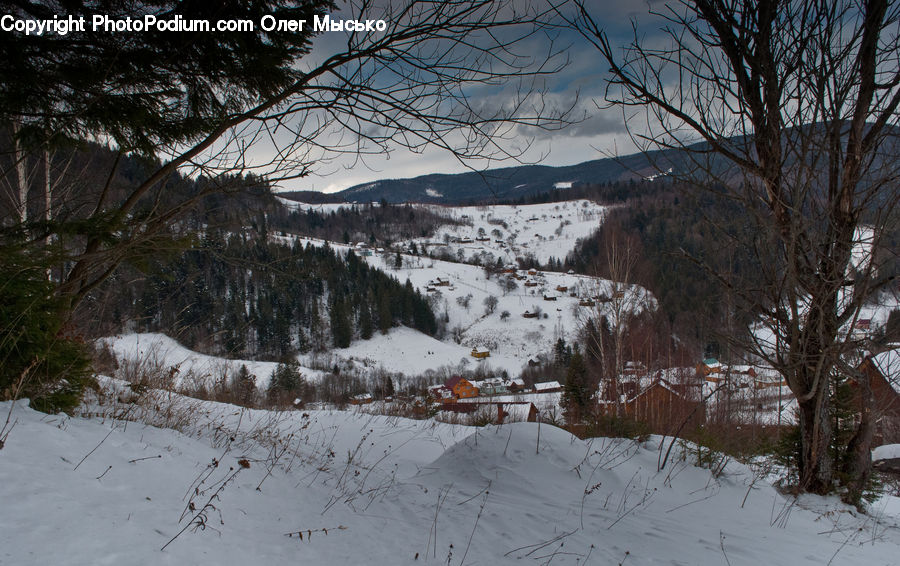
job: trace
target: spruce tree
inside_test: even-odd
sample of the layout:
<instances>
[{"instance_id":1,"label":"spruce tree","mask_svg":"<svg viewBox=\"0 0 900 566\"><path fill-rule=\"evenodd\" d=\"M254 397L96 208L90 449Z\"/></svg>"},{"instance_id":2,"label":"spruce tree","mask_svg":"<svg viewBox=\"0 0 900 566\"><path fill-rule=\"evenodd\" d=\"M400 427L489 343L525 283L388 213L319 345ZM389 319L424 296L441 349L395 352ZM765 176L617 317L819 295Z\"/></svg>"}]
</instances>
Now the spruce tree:
<instances>
[{"instance_id":1,"label":"spruce tree","mask_svg":"<svg viewBox=\"0 0 900 566\"><path fill-rule=\"evenodd\" d=\"M593 395L588 382L588 372L581 353L576 349L572 354L566 375L566 384L564 388L563 403L571 422L579 422L588 415Z\"/></svg>"}]
</instances>

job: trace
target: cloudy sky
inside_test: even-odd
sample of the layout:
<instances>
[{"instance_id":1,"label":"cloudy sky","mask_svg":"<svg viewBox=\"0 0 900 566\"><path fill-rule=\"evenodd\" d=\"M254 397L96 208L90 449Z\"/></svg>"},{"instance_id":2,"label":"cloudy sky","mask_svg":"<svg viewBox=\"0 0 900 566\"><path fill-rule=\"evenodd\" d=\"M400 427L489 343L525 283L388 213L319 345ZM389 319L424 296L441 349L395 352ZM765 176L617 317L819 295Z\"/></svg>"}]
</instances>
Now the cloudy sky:
<instances>
[{"instance_id":1,"label":"cloudy sky","mask_svg":"<svg viewBox=\"0 0 900 566\"><path fill-rule=\"evenodd\" d=\"M505 147L515 152L528 148L521 157L525 162L552 165L569 165L614 154L625 155L637 151L625 128L626 117L621 109L603 108L606 72L606 66L597 52L574 30L569 29L555 32L554 46L565 50L568 62L562 70L545 79L543 102L556 107L573 107L572 115L578 122L554 132L517 127L512 138L504 142ZM431 147L418 154L395 146L387 155L369 155L362 159L357 156L347 155L320 160L310 176L278 184L284 189L332 192L358 184L385 178L406 178L431 173L453 173L465 171L469 167L478 169L516 165L514 161L479 161L463 164L447 151ZM587 0L592 16L609 35L614 43L625 44L632 36L633 22L644 39L658 33L660 19L649 14L651 4L646 0ZM495 87L479 87L472 99L488 107L502 100L510 88ZM316 48L323 53L335 48L346 39L339 34L322 34ZM537 57L548 48L545 41L534 39L528 45ZM652 5L654 10L664 9L655 1Z\"/></svg>"}]
</instances>

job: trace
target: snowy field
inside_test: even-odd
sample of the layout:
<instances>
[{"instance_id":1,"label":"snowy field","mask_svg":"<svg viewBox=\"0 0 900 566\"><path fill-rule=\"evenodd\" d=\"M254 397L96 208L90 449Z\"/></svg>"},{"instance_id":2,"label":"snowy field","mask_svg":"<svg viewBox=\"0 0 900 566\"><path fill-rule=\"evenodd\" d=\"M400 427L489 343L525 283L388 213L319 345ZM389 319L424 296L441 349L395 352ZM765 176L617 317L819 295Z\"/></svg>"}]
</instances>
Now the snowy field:
<instances>
[{"instance_id":1,"label":"snowy field","mask_svg":"<svg viewBox=\"0 0 900 566\"><path fill-rule=\"evenodd\" d=\"M623 440L597 439L587 443L547 424L520 423L482 429L348 412L271 413L159 394L130 406L112 402L126 395L122 383L105 381L113 390L102 404L89 407L90 418L44 415L17 404L10 417L15 424L0 455L0 564L41 564L326 564L413 565L578 564L895 565L900 541L896 500L884 499L864 517L830 499L786 497L743 465L728 463L720 477L692 465L695 456L676 447L665 468L658 471L660 437L641 444ZM0 413L5 416L12 406L2 403Z\"/></svg>"}]
</instances>

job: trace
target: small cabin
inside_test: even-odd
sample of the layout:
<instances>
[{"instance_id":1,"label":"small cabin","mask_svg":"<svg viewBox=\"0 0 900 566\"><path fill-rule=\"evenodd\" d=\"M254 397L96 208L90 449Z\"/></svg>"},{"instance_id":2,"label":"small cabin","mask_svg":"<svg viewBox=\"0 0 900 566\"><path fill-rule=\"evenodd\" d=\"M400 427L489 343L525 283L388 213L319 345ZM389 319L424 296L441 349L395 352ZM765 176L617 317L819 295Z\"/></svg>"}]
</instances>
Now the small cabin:
<instances>
[{"instance_id":1,"label":"small cabin","mask_svg":"<svg viewBox=\"0 0 900 566\"><path fill-rule=\"evenodd\" d=\"M527 310L521 315L525 318L538 318L538 314L536 312L532 312Z\"/></svg>"},{"instance_id":2,"label":"small cabin","mask_svg":"<svg viewBox=\"0 0 900 566\"><path fill-rule=\"evenodd\" d=\"M562 391L562 385L557 381L551 381L547 382L535 383L533 387L535 393L545 393L558 392Z\"/></svg>"},{"instance_id":3,"label":"small cabin","mask_svg":"<svg viewBox=\"0 0 900 566\"><path fill-rule=\"evenodd\" d=\"M557 299L557 297L553 295L545 294L543 294L543 299L546 301L556 301Z\"/></svg>"},{"instance_id":4,"label":"small cabin","mask_svg":"<svg viewBox=\"0 0 900 566\"><path fill-rule=\"evenodd\" d=\"M594 307L596 303L595 302L595 301L589 298L584 298L579 301L579 306L588 307Z\"/></svg>"},{"instance_id":5,"label":"small cabin","mask_svg":"<svg viewBox=\"0 0 900 566\"><path fill-rule=\"evenodd\" d=\"M374 399L372 395L368 393L356 395L349 400L350 405L361 405L373 403Z\"/></svg>"},{"instance_id":6,"label":"small cabin","mask_svg":"<svg viewBox=\"0 0 900 566\"><path fill-rule=\"evenodd\" d=\"M559 285L556 287L556 291L561 292L559 293L564 293L568 291L568 287L567 286Z\"/></svg>"},{"instance_id":7,"label":"small cabin","mask_svg":"<svg viewBox=\"0 0 900 566\"><path fill-rule=\"evenodd\" d=\"M473 347L471 352L471 356L477 359L482 359L486 358L490 356L490 351L485 349L486 350L481 350L477 347Z\"/></svg>"}]
</instances>

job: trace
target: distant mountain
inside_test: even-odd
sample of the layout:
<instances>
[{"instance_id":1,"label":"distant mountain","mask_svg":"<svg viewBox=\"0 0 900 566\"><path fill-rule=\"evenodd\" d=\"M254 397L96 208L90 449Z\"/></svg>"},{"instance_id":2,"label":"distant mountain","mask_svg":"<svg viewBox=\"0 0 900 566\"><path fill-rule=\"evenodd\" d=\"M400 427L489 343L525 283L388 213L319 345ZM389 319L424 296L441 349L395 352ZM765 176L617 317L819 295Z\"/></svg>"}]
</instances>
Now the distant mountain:
<instances>
[{"instance_id":1,"label":"distant mountain","mask_svg":"<svg viewBox=\"0 0 900 566\"><path fill-rule=\"evenodd\" d=\"M675 149L644 154L636 154L618 158L606 158L568 166L556 167L537 165L528 165L457 174L431 174L409 179L387 179L355 186L335 194L348 202L375 202L383 199L391 203L412 202L455 204L513 199L538 194L556 188L569 188L586 184L658 177L665 174L670 167L679 167L685 160L684 153Z\"/></svg>"}]
</instances>

